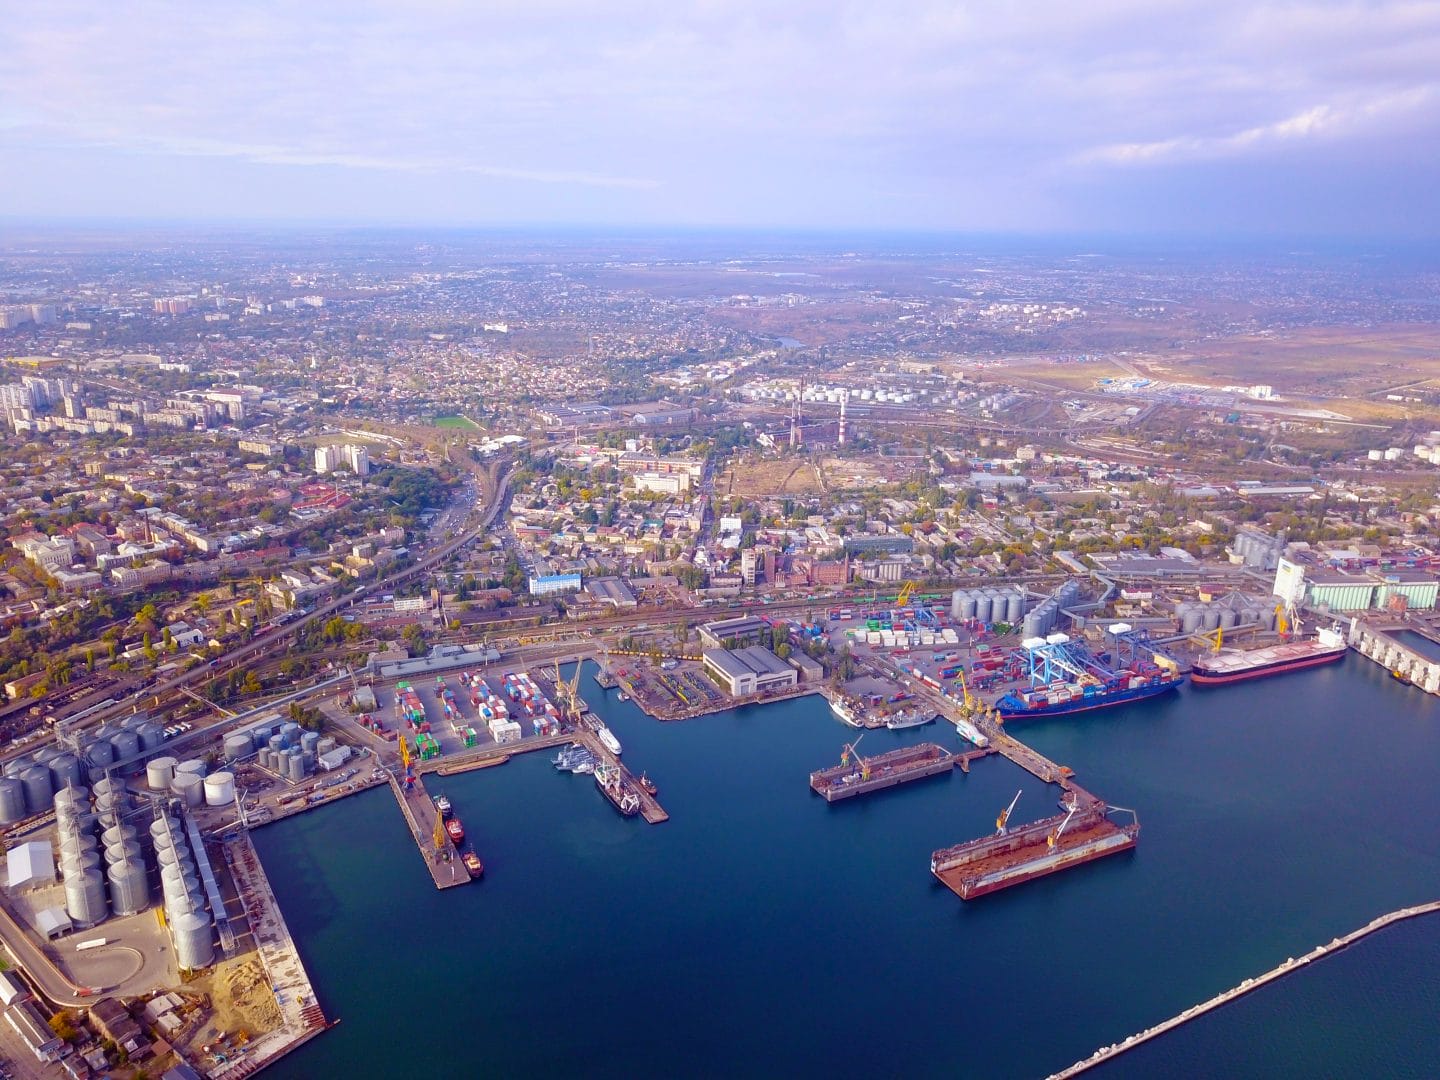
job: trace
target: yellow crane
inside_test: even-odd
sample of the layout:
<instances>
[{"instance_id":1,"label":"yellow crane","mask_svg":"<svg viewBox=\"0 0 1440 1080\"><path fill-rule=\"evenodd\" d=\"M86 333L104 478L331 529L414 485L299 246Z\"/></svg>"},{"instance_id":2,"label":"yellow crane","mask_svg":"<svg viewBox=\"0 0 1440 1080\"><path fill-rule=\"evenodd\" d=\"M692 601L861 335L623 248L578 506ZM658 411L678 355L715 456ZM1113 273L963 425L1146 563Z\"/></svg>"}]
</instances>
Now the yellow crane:
<instances>
[{"instance_id":1,"label":"yellow crane","mask_svg":"<svg viewBox=\"0 0 1440 1080\"><path fill-rule=\"evenodd\" d=\"M905 582L896 598L895 605L898 608L903 608L908 604L918 584L915 580L910 580Z\"/></svg>"},{"instance_id":2,"label":"yellow crane","mask_svg":"<svg viewBox=\"0 0 1440 1080\"><path fill-rule=\"evenodd\" d=\"M852 758L860 768L862 781L870 779L870 768L868 762L858 754L857 746L864 736L863 734L852 743L845 744L842 751L841 766L848 765Z\"/></svg>"},{"instance_id":3,"label":"yellow crane","mask_svg":"<svg viewBox=\"0 0 1440 1080\"><path fill-rule=\"evenodd\" d=\"M1072 806L1066 816L1062 823L1047 836L1047 847L1052 850L1055 848L1061 836L1079 807Z\"/></svg>"},{"instance_id":4,"label":"yellow crane","mask_svg":"<svg viewBox=\"0 0 1440 1080\"><path fill-rule=\"evenodd\" d=\"M963 667L959 673L962 688L963 698L963 711L968 715L972 714L976 711L977 701L969 691Z\"/></svg>"},{"instance_id":5,"label":"yellow crane","mask_svg":"<svg viewBox=\"0 0 1440 1080\"><path fill-rule=\"evenodd\" d=\"M411 755L408 740L403 732L397 730L397 740L402 767L402 769L408 770L411 765Z\"/></svg>"},{"instance_id":6,"label":"yellow crane","mask_svg":"<svg viewBox=\"0 0 1440 1080\"><path fill-rule=\"evenodd\" d=\"M449 841L448 835L444 825L443 816L437 808L435 812L435 824L432 838L436 852L445 851Z\"/></svg>"},{"instance_id":7,"label":"yellow crane","mask_svg":"<svg viewBox=\"0 0 1440 1080\"><path fill-rule=\"evenodd\" d=\"M1017 791L1011 802L998 816L996 820L996 835L1001 836L1005 835L1007 829L1008 821L1018 800L1022 794L1022 790Z\"/></svg>"}]
</instances>

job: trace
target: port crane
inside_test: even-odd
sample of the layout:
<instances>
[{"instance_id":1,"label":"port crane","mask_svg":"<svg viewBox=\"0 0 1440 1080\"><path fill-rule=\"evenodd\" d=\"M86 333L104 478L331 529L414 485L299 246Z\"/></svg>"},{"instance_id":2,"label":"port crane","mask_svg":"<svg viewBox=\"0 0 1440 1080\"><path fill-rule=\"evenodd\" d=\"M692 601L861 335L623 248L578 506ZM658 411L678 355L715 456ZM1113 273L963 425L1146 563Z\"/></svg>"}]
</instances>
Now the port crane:
<instances>
[{"instance_id":1,"label":"port crane","mask_svg":"<svg viewBox=\"0 0 1440 1080\"><path fill-rule=\"evenodd\" d=\"M904 608L909 602L918 584L915 580L910 580L905 582L897 596L895 602L896 608Z\"/></svg>"},{"instance_id":2,"label":"port crane","mask_svg":"<svg viewBox=\"0 0 1440 1080\"><path fill-rule=\"evenodd\" d=\"M1283 640L1288 640L1292 634L1297 635L1303 631L1296 610L1292 604L1278 604L1275 609L1277 635Z\"/></svg>"},{"instance_id":3,"label":"port crane","mask_svg":"<svg viewBox=\"0 0 1440 1080\"><path fill-rule=\"evenodd\" d=\"M1004 836L1007 830L1008 821L1018 800L1022 793L1023 789L1017 791L1011 802L998 816L996 820L996 836Z\"/></svg>"},{"instance_id":4,"label":"port crane","mask_svg":"<svg viewBox=\"0 0 1440 1080\"><path fill-rule=\"evenodd\" d=\"M1060 838L1078 809L1078 806L1072 805L1065 818L1058 827L1051 831L1046 840L1048 850L1053 850L1056 846Z\"/></svg>"},{"instance_id":5,"label":"port crane","mask_svg":"<svg viewBox=\"0 0 1440 1080\"><path fill-rule=\"evenodd\" d=\"M864 733L853 742L845 744L842 751L841 766L849 765L852 757L861 770L861 780L870 780L870 768L868 762L858 754L857 748L860 741L864 738Z\"/></svg>"}]
</instances>

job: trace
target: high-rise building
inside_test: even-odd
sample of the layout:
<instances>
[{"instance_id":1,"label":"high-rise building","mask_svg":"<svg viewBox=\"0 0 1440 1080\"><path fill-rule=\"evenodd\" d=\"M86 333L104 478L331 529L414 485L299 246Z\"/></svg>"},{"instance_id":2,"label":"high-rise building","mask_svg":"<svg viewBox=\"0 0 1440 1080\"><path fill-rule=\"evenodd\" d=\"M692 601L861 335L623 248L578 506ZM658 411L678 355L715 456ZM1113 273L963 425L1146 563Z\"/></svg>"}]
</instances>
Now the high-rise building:
<instances>
[{"instance_id":1,"label":"high-rise building","mask_svg":"<svg viewBox=\"0 0 1440 1080\"><path fill-rule=\"evenodd\" d=\"M365 476L369 474L370 468L368 450L364 445L348 445L342 448L345 462L357 476Z\"/></svg>"},{"instance_id":2,"label":"high-rise building","mask_svg":"<svg viewBox=\"0 0 1440 1080\"><path fill-rule=\"evenodd\" d=\"M322 475L333 471L341 462L340 450L332 446L318 446L315 451L315 472Z\"/></svg>"}]
</instances>

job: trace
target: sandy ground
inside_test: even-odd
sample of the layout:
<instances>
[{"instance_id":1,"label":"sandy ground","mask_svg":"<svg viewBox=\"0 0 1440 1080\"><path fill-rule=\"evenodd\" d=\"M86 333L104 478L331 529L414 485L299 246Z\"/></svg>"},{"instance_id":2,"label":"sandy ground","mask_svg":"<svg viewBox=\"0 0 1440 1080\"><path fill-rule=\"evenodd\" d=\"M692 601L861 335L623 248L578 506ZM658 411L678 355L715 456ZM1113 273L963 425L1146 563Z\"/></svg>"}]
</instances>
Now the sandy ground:
<instances>
[{"instance_id":1,"label":"sandy ground","mask_svg":"<svg viewBox=\"0 0 1440 1080\"><path fill-rule=\"evenodd\" d=\"M209 973L186 986L187 991L202 992L210 996L213 1016L195 1037L201 1043L212 1042L219 1034L236 1032L243 1029L253 1034L270 1030L281 1025L281 1015L264 969L256 953L250 952L232 960L219 962Z\"/></svg>"}]
</instances>

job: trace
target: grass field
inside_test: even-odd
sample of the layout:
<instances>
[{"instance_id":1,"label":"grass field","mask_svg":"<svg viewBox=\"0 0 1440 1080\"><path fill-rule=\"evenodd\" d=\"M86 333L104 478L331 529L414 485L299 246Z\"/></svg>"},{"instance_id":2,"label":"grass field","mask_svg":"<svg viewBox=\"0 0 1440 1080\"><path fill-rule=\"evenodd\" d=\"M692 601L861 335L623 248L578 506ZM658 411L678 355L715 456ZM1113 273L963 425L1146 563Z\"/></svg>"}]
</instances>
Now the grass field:
<instances>
[{"instance_id":1,"label":"grass field","mask_svg":"<svg viewBox=\"0 0 1440 1080\"><path fill-rule=\"evenodd\" d=\"M462 416L437 416L433 422L434 427L445 429L472 431L478 431L482 430L479 426L469 419Z\"/></svg>"}]
</instances>

